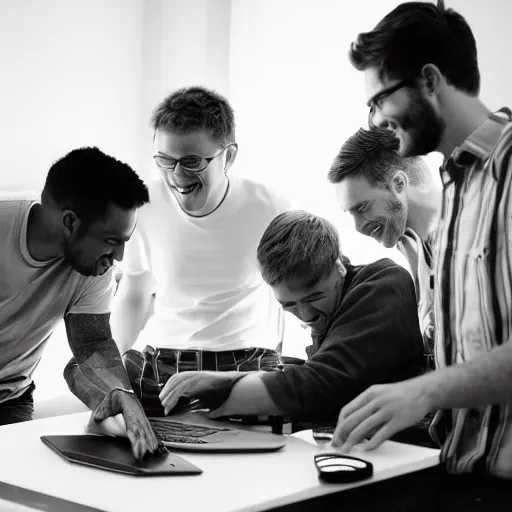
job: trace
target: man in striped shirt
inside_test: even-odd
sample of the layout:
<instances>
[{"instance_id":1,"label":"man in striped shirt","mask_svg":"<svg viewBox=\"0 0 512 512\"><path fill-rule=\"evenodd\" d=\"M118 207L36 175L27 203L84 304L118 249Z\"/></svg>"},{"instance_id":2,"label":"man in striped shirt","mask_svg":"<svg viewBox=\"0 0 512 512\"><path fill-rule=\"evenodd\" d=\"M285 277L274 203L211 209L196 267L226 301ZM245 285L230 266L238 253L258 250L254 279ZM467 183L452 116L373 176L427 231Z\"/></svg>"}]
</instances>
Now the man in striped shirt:
<instances>
[{"instance_id":1,"label":"man in striped shirt","mask_svg":"<svg viewBox=\"0 0 512 512\"><path fill-rule=\"evenodd\" d=\"M512 249L512 191L511 180L512 126L505 111L494 114L479 99L480 80L475 39L465 19L453 10L429 3L414 2L398 5L372 31L360 34L349 52L353 65L365 73L371 124L391 128L400 141L400 152L404 157L440 151L445 158L441 171L444 189L442 214L434 257L435 267L434 293L436 332L436 371L396 384L372 387L341 410L334 442L348 449L372 432L367 448L374 448L397 432L413 424L430 411L438 411L430 431L442 447L441 460L449 473L475 473L512 479Z\"/></svg>"}]
</instances>

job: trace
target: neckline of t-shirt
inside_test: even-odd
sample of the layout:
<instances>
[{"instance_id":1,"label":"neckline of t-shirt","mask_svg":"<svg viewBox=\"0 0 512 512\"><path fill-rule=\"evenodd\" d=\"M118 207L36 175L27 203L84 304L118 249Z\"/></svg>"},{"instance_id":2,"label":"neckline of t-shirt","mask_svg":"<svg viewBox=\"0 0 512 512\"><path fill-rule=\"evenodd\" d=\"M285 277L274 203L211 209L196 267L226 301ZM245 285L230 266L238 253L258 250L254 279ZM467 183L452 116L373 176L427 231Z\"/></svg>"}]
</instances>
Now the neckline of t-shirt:
<instances>
[{"instance_id":1,"label":"neckline of t-shirt","mask_svg":"<svg viewBox=\"0 0 512 512\"><path fill-rule=\"evenodd\" d=\"M31 201L29 206L26 210L23 218L21 227L19 240L21 253L26 262L35 267L43 267L59 259L59 257L55 257L48 260L39 261L33 258L28 249L27 239L27 235L28 221L30 213L32 209L35 205L39 204L38 201Z\"/></svg>"},{"instance_id":2,"label":"neckline of t-shirt","mask_svg":"<svg viewBox=\"0 0 512 512\"><path fill-rule=\"evenodd\" d=\"M159 185L163 187L163 191L167 200L171 202L180 216L187 221L194 223L207 223L211 221L218 222L220 216L225 216L232 204L233 198L236 194L235 189L238 188L239 182L238 177L232 175L228 177L228 188L222 202L209 214L201 216L195 216L187 214L181 207L171 191L170 192L162 180Z\"/></svg>"}]
</instances>

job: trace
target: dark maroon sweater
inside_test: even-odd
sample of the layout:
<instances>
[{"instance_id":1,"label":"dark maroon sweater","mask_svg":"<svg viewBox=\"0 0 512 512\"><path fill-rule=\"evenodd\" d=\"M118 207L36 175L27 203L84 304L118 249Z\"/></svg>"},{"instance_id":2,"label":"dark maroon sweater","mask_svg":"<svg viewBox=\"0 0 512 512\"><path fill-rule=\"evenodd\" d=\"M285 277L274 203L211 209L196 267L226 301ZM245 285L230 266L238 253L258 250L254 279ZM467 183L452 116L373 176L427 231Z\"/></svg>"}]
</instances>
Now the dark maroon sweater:
<instances>
[{"instance_id":1,"label":"dark maroon sweater","mask_svg":"<svg viewBox=\"0 0 512 512\"><path fill-rule=\"evenodd\" d=\"M316 349L303 366L286 365L284 371L264 373L262 378L271 397L287 417L332 417L338 414L342 407L371 385L401 380L420 374L423 370L423 346L418 321L416 299L413 281L407 271L389 259L383 259L368 265L347 267L347 273L339 303L325 331L314 344Z\"/></svg>"}]
</instances>

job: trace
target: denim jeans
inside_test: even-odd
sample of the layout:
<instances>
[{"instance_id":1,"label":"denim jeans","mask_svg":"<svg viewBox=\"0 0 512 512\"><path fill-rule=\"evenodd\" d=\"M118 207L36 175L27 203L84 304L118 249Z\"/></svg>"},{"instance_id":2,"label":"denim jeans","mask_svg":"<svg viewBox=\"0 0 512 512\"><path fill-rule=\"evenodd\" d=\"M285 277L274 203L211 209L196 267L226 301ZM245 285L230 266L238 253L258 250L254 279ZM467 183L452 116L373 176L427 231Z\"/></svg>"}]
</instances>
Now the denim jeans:
<instances>
[{"instance_id":1,"label":"denim jeans","mask_svg":"<svg viewBox=\"0 0 512 512\"><path fill-rule=\"evenodd\" d=\"M216 352L200 350L181 350L166 348L155 348L147 346L143 351L129 350L123 356L126 369L133 389L140 401L147 415L152 416L164 416L164 411L159 399L159 393L171 375L186 371L256 371L260 370L269 371L277 369L282 365L280 356L275 350L255 348ZM194 404L199 407L198 400L191 400L181 397L178 403L177 409L190 410Z\"/></svg>"}]
</instances>

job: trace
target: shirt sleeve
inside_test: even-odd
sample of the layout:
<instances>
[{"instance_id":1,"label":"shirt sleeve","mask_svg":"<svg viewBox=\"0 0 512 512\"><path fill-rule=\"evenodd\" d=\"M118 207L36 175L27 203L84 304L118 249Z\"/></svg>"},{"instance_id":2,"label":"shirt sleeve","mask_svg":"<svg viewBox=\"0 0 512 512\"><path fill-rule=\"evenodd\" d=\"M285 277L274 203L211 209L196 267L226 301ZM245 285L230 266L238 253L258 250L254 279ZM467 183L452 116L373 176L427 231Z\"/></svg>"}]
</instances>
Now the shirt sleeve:
<instances>
[{"instance_id":1,"label":"shirt sleeve","mask_svg":"<svg viewBox=\"0 0 512 512\"><path fill-rule=\"evenodd\" d=\"M120 268L125 275L134 276L152 272L151 271L148 237L144 227L143 219L140 219L129 241L126 243L123 261L119 265Z\"/></svg>"},{"instance_id":2,"label":"shirt sleeve","mask_svg":"<svg viewBox=\"0 0 512 512\"><path fill-rule=\"evenodd\" d=\"M111 305L116 290L115 269L111 268L106 273L101 276L93 277L88 277L85 282L77 297L66 314L106 314L111 312Z\"/></svg>"},{"instance_id":3,"label":"shirt sleeve","mask_svg":"<svg viewBox=\"0 0 512 512\"><path fill-rule=\"evenodd\" d=\"M385 266L372 264L355 276L350 288L346 293L334 322L317 352L302 366L286 366L284 371L266 373L261 376L271 397L284 414L292 417L314 414L322 417L337 414L341 408L372 384L397 381L420 373L422 362L422 344L418 321L413 281L406 270L395 264Z\"/></svg>"}]
</instances>

